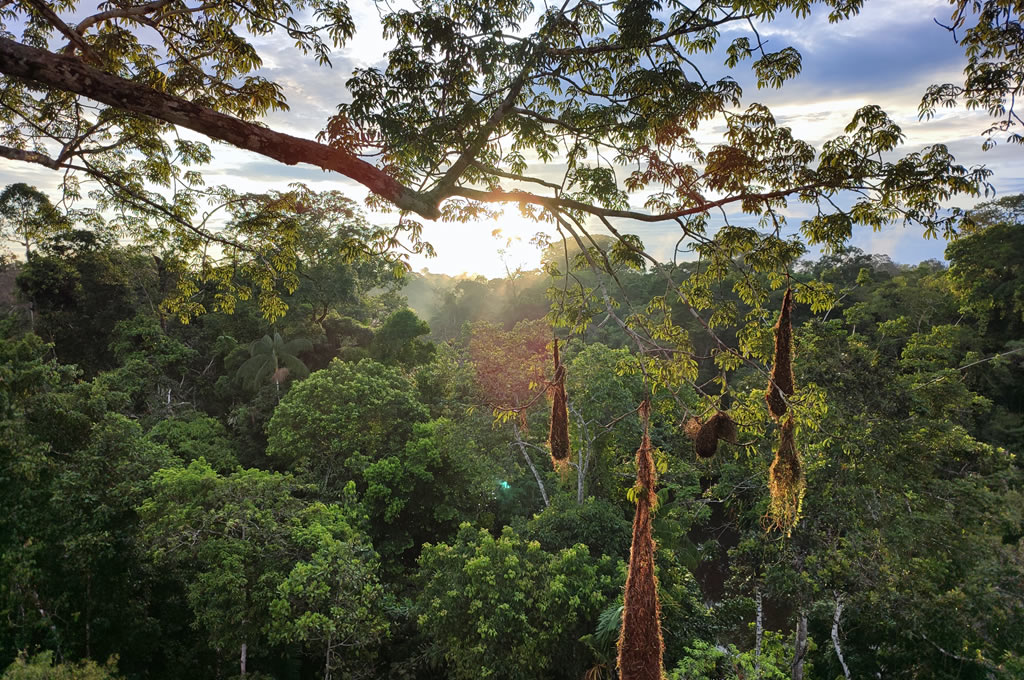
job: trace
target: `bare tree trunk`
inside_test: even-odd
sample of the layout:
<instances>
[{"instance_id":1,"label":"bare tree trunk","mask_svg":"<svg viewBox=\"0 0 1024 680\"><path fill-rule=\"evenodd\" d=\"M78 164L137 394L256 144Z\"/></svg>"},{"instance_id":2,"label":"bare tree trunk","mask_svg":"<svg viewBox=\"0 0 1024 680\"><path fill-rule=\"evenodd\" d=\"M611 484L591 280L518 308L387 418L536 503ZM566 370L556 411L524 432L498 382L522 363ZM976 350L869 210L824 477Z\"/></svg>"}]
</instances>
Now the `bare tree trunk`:
<instances>
[{"instance_id":1,"label":"bare tree trunk","mask_svg":"<svg viewBox=\"0 0 1024 680\"><path fill-rule=\"evenodd\" d=\"M46 610L36 589L32 587L31 591L38 613L43 619L49 622L49 627L54 639L56 649L57 659L59 663L63 663L64 659L62 651L62 647L58 630L55 624L54 620Z\"/></svg>"},{"instance_id":2,"label":"bare tree trunk","mask_svg":"<svg viewBox=\"0 0 1024 680\"><path fill-rule=\"evenodd\" d=\"M803 680L804 666L804 661L807 650L807 626L808 622L806 612L802 610L800 610L797 626L794 653L794 659L792 667L792 680Z\"/></svg>"},{"instance_id":3,"label":"bare tree trunk","mask_svg":"<svg viewBox=\"0 0 1024 680\"><path fill-rule=\"evenodd\" d=\"M831 634L835 652L843 670L844 676L847 680L851 680L851 675L842 653L840 644L839 629L840 621L843 609L842 594L838 591L834 591L835 605L835 609Z\"/></svg>"},{"instance_id":4,"label":"bare tree trunk","mask_svg":"<svg viewBox=\"0 0 1024 680\"><path fill-rule=\"evenodd\" d=\"M240 675L244 677L247 672L246 668L247 664L247 642L242 642L240 650Z\"/></svg>"},{"instance_id":5,"label":"bare tree trunk","mask_svg":"<svg viewBox=\"0 0 1024 680\"><path fill-rule=\"evenodd\" d=\"M85 624L85 642L86 658L92 658L91 647L91 625L92 607L91 592L92 576L90 571L86 577L86 601Z\"/></svg>"},{"instance_id":6,"label":"bare tree trunk","mask_svg":"<svg viewBox=\"0 0 1024 680\"><path fill-rule=\"evenodd\" d=\"M329 636L327 641L325 659L324 676L324 680L331 680L331 659L333 648L333 636Z\"/></svg>"},{"instance_id":7,"label":"bare tree trunk","mask_svg":"<svg viewBox=\"0 0 1024 680\"><path fill-rule=\"evenodd\" d=\"M577 500L578 504L582 504L584 500L585 486L585 480L589 467L593 452L593 442L587 422L583 417L581 413L573 409L570 403L568 407L576 418L579 426L583 444L578 454L578 461Z\"/></svg>"},{"instance_id":8,"label":"bare tree trunk","mask_svg":"<svg viewBox=\"0 0 1024 680\"><path fill-rule=\"evenodd\" d=\"M583 452L581 448L578 454L577 479L577 503L582 505L584 498L584 477L585 473Z\"/></svg>"},{"instance_id":9,"label":"bare tree trunk","mask_svg":"<svg viewBox=\"0 0 1024 680\"><path fill-rule=\"evenodd\" d=\"M756 610L755 647L755 664L754 679L759 680L761 677L761 657L763 637L763 601L762 592L759 585L755 588Z\"/></svg>"},{"instance_id":10,"label":"bare tree trunk","mask_svg":"<svg viewBox=\"0 0 1024 680\"><path fill-rule=\"evenodd\" d=\"M545 507L551 505L542 480L533 462L528 453L525 442L523 440L517 424L513 421L513 429L515 440L519 447L523 457L534 476L538 485Z\"/></svg>"}]
</instances>

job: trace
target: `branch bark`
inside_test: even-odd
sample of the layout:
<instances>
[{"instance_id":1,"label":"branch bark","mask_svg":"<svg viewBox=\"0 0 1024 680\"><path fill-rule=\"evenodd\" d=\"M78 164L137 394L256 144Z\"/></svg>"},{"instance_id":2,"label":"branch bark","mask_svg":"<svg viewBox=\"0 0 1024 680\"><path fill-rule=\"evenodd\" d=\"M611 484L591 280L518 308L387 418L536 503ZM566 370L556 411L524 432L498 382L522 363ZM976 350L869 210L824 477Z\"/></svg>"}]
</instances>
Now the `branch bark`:
<instances>
[{"instance_id":1,"label":"branch bark","mask_svg":"<svg viewBox=\"0 0 1024 680\"><path fill-rule=\"evenodd\" d=\"M110 74L84 64L79 59L28 46L0 37L0 73L74 93L116 108L144 115L192 130L242 149L252 151L289 165L307 163L351 178L402 209L411 211L430 219L437 219L440 215L437 203L403 185L378 168L344 151L313 141L274 131L254 123L242 120Z\"/></svg>"},{"instance_id":2,"label":"branch bark","mask_svg":"<svg viewBox=\"0 0 1024 680\"><path fill-rule=\"evenodd\" d=\"M401 183L379 168L344 150L314 141L275 131L254 122L240 119L91 67L75 57L28 46L5 38L0 38L0 73L82 96L118 109L143 115L204 134L209 137L290 165L305 163L349 177L399 208L433 220L441 218L440 204L448 198L459 197L482 202L532 204L552 210L571 210L606 218L620 218L652 223L702 213L714 208L739 202L763 202L821 188L820 184L808 184L762 193L741 193L671 212L650 214L626 209L612 209L556 196L543 196L519 190L507 191L501 189L490 191L455 185L456 180L473 160L465 153L453 164L438 187L428 192L417 191ZM508 111L508 98L493 114L486 127L497 125ZM9 152L5 156L47 165L44 159L25 151L20 158Z\"/></svg>"}]
</instances>

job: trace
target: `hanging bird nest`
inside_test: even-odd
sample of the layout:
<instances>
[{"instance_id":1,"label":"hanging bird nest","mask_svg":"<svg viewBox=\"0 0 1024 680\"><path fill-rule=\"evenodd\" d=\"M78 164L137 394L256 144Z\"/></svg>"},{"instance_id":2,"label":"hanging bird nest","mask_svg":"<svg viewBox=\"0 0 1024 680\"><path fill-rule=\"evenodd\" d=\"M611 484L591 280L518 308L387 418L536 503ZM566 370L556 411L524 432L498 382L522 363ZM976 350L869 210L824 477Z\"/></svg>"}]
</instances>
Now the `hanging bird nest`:
<instances>
[{"instance_id":1,"label":"hanging bird nest","mask_svg":"<svg viewBox=\"0 0 1024 680\"><path fill-rule=\"evenodd\" d=\"M650 406L646 400L639 409L644 431L641 445L636 454L638 495L634 520L628 574L625 588L621 630L618 642L618 666L620 680L661 680L664 647L660 624L660 607L654 557L656 547L652 536L651 513L654 505L656 477L648 426Z\"/></svg>"},{"instance_id":2,"label":"hanging bird nest","mask_svg":"<svg viewBox=\"0 0 1024 680\"><path fill-rule=\"evenodd\" d=\"M555 371L553 380L549 390L549 396L551 400L551 415L548 442L554 467L564 474L567 468L570 450L568 423L567 398L565 388L565 367L560 363L557 339L554 344L554 357Z\"/></svg>"},{"instance_id":3,"label":"hanging bird nest","mask_svg":"<svg viewBox=\"0 0 1024 680\"><path fill-rule=\"evenodd\" d=\"M774 352L774 362L771 374L771 381L765 393L765 399L772 415L777 421L787 412L787 403L785 398L793 395L795 387L795 381L792 362L793 356L793 333L791 320L793 303L791 289L787 288L784 297L778 320L774 328L775 339Z\"/></svg>"},{"instance_id":4,"label":"hanging bird nest","mask_svg":"<svg viewBox=\"0 0 1024 680\"><path fill-rule=\"evenodd\" d=\"M781 427L779 445L769 471L770 508L769 513L775 526L789 534L799 519L806 483L800 456L795 444L795 424L791 415Z\"/></svg>"},{"instance_id":5,"label":"hanging bird nest","mask_svg":"<svg viewBox=\"0 0 1024 680\"><path fill-rule=\"evenodd\" d=\"M694 443L694 448L698 457L705 458L710 458L714 456L717 450L719 440L735 443L738 434L736 424L728 414L722 411L718 411L705 422L697 418L691 418L686 424L684 430L686 434Z\"/></svg>"}]
</instances>

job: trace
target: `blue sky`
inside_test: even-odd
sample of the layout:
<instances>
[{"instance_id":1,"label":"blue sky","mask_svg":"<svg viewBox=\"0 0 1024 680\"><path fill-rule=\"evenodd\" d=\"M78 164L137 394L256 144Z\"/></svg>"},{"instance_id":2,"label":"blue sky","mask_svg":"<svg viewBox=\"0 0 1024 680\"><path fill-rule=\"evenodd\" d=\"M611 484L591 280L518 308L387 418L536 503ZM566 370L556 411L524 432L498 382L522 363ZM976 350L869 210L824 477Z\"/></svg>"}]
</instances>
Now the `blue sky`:
<instances>
[{"instance_id":1,"label":"blue sky","mask_svg":"<svg viewBox=\"0 0 1024 680\"><path fill-rule=\"evenodd\" d=\"M934 143L946 143L963 165L985 164L996 172L992 180L1000 195L1024 191L1024 150L1004 144L982 153L980 132L988 126L987 116L958 109L943 112L931 121L917 121L917 105L928 84L957 81L965 59L949 34L933 22L949 19L950 4L940 0L867 0L865 11L849 21L829 25L824 11L800 21L786 15L758 28L772 50L791 44L803 54L803 72L781 90L757 90L743 67L732 73L744 88L744 105L757 101L770 106L781 124L792 127L797 136L815 145L839 133L858 108L869 103L881 105L903 128L908 140L902 151L909 152ZM366 0L353 0L350 4L358 28L354 41L333 55L333 69L320 68L295 53L287 39L273 37L257 43L265 62L265 75L283 84L292 111L267 118L271 127L312 138L347 94L343 85L355 67L380 64L388 44L382 39L376 8ZM544 227L524 221L513 207L500 221L474 224L427 224L424 237L439 250L437 259L416 259L413 267L454 274L466 272L502 276L505 264L529 268L538 264L539 252L527 244L530 236ZM359 199L366 191L348 181L311 167L290 167L218 144L214 148L216 160L206 173L209 184L226 183L243 190L279 189L294 181L303 181L318 189L340 189ZM919 228L894 226L877 233L862 228L855 232L853 243L868 252L887 253L894 261L911 263L942 256L946 243L922 238ZM641 225L623 222L620 229L639 234L655 257L669 258L679 233L668 225ZM58 177L46 169L5 161L0 162L0 183L24 181L52 191ZM717 59L703 59L707 77L719 77L728 71ZM796 230L808 207L797 204L789 210L790 226ZM503 260L497 252L508 237L514 239ZM737 223L756 223L736 213L729 218ZM496 227L503 231L500 242L491 235ZM967 208L976 201L965 199L955 204Z\"/></svg>"}]
</instances>

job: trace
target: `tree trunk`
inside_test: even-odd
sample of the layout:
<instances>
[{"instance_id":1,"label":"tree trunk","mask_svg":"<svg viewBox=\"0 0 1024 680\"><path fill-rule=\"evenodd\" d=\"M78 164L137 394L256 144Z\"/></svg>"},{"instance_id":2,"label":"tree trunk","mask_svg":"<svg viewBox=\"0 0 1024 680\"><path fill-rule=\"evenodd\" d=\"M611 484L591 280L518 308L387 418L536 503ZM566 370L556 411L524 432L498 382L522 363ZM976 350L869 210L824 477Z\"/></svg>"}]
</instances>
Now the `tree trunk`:
<instances>
[{"instance_id":1,"label":"tree trunk","mask_svg":"<svg viewBox=\"0 0 1024 680\"><path fill-rule=\"evenodd\" d=\"M807 616L805 611L800 610L797 626L794 653L794 659L792 667L792 680L803 680L804 666L804 661L807 650Z\"/></svg>"},{"instance_id":2,"label":"tree trunk","mask_svg":"<svg viewBox=\"0 0 1024 680\"><path fill-rule=\"evenodd\" d=\"M577 503L582 505L584 498L584 457L582 449L578 452L577 487Z\"/></svg>"},{"instance_id":3,"label":"tree trunk","mask_svg":"<svg viewBox=\"0 0 1024 680\"><path fill-rule=\"evenodd\" d=\"M519 447L523 457L534 476L539 488L545 507L549 507L550 503L542 480L534 464L527 451L525 443L522 438L517 424L513 421L513 428L515 440Z\"/></svg>"},{"instance_id":4,"label":"tree trunk","mask_svg":"<svg viewBox=\"0 0 1024 680\"><path fill-rule=\"evenodd\" d=\"M756 610L755 649L755 663L754 678L757 680L761 679L761 657L763 637L763 601L762 592L759 586L755 588Z\"/></svg>"},{"instance_id":5,"label":"tree trunk","mask_svg":"<svg viewBox=\"0 0 1024 680\"><path fill-rule=\"evenodd\" d=\"M842 668L844 676L847 680L851 680L851 675L842 653L840 644L839 629L840 621L843 609L842 595L836 590L834 594L835 602L835 608L831 635L836 654Z\"/></svg>"},{"instance_id":6,"label":"tree trunk","mask_svg":"<svg viewBox=\"0 0 1024 680\"><path fill-rule=\"evenodd\" d=\"M329 635L327 640L325 657L324 676L324 680L331 680L331 660L333 648L333 636Z\"/></svg>"},{"instance_id":7,"label":"tree trunk","mask_svg":"<svg viewBox=\"0 0 1024 680\"><path fill-rule=\"evenodd\" d=\"M585 480L593 453L593 441L591 437L587 422L579 412L572 409L570 404L569 409L576 418L579 425L581 436L583 443L578 454L577 502L581 505L584 501L585 491Z\"/></svg>"},{"instance_id":8,"label":"tree trunk","mask_svg":"<svg viewBox=\"0 0 1024 680\"><path fill-rule=\"evenodd\" d=\"M247 642L242 642L240 650L240 675L244 677L248 671L246 669L247 665Z\"/></svg>"}]
</instances>

